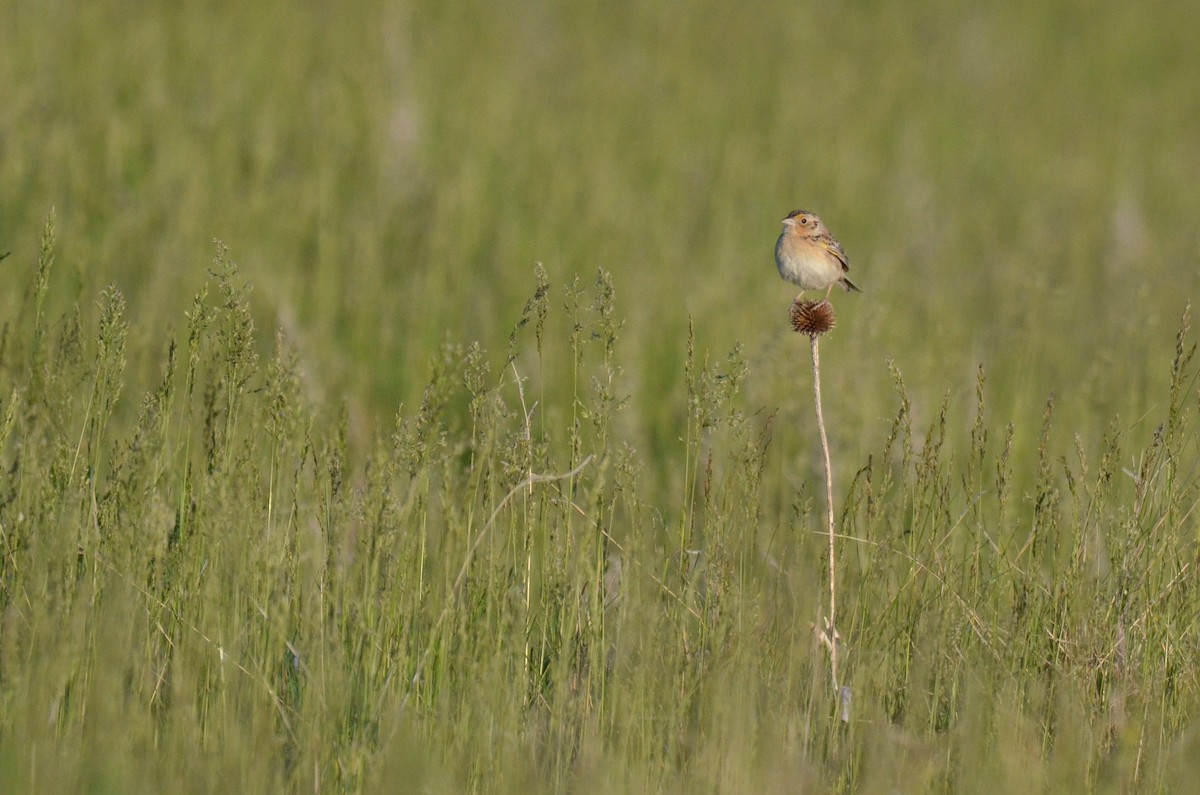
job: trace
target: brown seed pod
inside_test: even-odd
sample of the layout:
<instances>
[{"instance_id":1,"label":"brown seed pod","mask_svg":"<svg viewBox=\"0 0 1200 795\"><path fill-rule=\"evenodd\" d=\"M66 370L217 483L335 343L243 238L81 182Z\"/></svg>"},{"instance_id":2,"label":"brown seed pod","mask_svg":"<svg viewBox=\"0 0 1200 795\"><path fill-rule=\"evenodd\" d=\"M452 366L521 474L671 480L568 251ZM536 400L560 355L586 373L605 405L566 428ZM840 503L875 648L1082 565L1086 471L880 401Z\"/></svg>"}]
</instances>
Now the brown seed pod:
<instances>
[{"instance_id":1,"label":"brown seed pod","mask_svg":"<svg viewBox=\"0 0 1200 795\"><path fill-rule=\"evenodd\" d=\"M833 329L836 324L836 316L832 305L827 299L819 302L796 299L792 304L789 313L794 331L806 334L812 337L823 335Z\"/></svg>"}]
</instances>

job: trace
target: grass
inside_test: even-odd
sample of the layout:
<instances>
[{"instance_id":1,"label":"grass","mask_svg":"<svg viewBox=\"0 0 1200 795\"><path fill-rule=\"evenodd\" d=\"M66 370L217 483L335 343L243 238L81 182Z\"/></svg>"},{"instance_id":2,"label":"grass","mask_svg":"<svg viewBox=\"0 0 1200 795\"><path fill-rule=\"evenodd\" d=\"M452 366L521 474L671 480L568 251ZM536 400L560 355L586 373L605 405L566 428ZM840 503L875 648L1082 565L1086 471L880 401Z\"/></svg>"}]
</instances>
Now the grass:
<instances>
[{"instance_id":1,"label":"grass","mask_svg":"<svg viewBox=\"0 0 1200 795\"><path fill-rule=\"evenodd\" d=\"M19 1L0 8L0 105L12 122L0 142L0 262L10 284L0 301L0 776L13 791L965 791L1177 791L1197 774L1197 364L1188 301L1200 292L1195 216L1195 10L1020 3L994 8L697 5L686 16L667 5L357 4L334 17L315 5L65 6ZM821 376L837 506L839 675L853 695L844 724L815 628L827 595L824 493L806 340L787 329L787 300L769 261L778 218L798 205L818 210L848 249L865 295L838 298L839 327L823 340Z\"/></svg>"}]
</instances>

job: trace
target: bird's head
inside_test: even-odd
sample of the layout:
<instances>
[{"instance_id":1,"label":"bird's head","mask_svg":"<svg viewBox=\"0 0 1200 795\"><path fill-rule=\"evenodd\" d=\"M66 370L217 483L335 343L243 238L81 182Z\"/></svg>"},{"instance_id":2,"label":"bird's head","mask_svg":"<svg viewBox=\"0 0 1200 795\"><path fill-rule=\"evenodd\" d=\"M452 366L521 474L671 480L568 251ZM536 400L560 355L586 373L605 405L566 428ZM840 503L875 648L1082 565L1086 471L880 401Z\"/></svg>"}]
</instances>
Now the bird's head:
<instances>
[{"instance_id":1,"label":"bird's head","mask_svg":"<svg viewBox=\"0 0 1200 795\"><path fill-rule=\"evenodd\" d=\"M802 236L814 236L824 233L825 229L820 219L815 214L805 210L797 210L790 213L782 222L787 229Z\"/></svg>"}]
</instances>

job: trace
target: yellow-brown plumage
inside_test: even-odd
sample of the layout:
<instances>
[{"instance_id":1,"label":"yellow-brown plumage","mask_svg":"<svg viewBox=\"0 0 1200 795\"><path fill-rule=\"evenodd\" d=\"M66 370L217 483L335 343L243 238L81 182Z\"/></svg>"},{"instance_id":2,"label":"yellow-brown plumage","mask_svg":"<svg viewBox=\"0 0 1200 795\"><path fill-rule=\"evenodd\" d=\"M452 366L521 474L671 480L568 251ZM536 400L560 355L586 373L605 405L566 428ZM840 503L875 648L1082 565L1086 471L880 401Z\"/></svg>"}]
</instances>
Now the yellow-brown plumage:
<instances>
[{"instance_id":1,"label":"yellow-brown plumage","mask_svg":"<svg viewBox=\"0 0 1200 795\"><path fill-rule=\"evenodd\" d=\"M782 278L799 286L801 291L826 289L827 299L834 284L838 284L848 291L862 291L845 276L851 265L842 247L814 213L798 210L791 213L782 221L784 228L777 241L775 252L777 267Z\"/></svg>"}]
</instances>

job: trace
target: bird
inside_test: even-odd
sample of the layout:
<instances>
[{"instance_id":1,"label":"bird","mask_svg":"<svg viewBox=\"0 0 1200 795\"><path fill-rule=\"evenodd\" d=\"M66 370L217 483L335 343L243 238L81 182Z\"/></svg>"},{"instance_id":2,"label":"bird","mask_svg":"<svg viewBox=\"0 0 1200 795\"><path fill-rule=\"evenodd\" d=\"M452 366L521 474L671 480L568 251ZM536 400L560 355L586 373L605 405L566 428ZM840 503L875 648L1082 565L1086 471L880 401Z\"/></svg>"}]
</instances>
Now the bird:
<instances>
[{"instance_id":1,"label":"bird","mask_svg":"<svg viewBox=\"0 0 1200 795\"><path fill-rule=\"evenodd\" d=\"M800 300L806 290L826 289L825 301L828 299L834 285L839 283L845 291L863 292L845 275L850 268L849 260L842 246L831 234L817 215L805 210L795 210L782 220L784 228L777 241L775 251L776 265L782 278L799 286L801 290L795 301Z\"/></svg>"}]
</instances>

